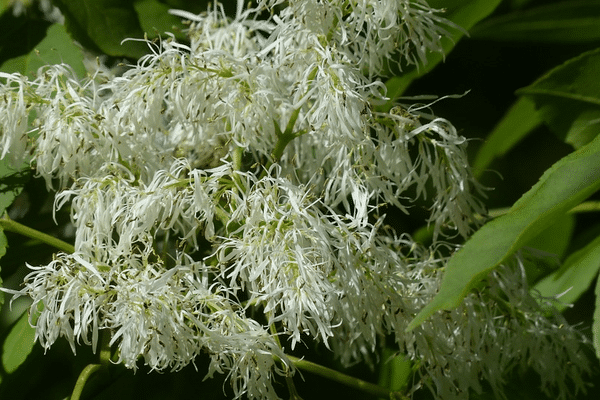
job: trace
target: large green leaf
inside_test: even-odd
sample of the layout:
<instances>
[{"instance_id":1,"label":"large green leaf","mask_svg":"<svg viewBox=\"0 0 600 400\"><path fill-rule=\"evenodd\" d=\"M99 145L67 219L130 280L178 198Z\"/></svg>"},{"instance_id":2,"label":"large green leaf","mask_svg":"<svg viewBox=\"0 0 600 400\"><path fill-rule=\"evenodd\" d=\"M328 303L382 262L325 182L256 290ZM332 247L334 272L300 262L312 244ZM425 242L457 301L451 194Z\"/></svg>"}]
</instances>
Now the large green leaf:
<instances>
[{"instance_id":1,"label":"large green leaf","mask_svg":"<svg viewBox=\"0 0 600 400\"><path fill-rule=\"evenodd\" d=\"M413 329L437 311L444 309L452 309L458 306L463 298L495 267L504 261L530 240L552 224L556 218L565 214L600 188L600 135L590 143L560 160L544 173L538 182L514 204L507 213L487 223L472 236L459 251L454 254L448 262L439 292L434 298L410 323L408 329Z\"/></svg>"},{"instance_id":2,"label":"large green leaf","mask_svg":"<svg viewBox=\"0 0 600 400\"><path fill-rule=\"evenodd\" d=\"M551 70L531 85L518 91L518 94L531 97L539 111L540 115L549 126L561 139L577 148L583 146L595 137L600 130L600 79L598 79L600 68L600 48L599 48L580 55Z\"/></svg>"},{"instance_id":3,"label":"large green leaf","mask_svg":"<svg viewBox=\"0 0 600 400\"><path fill-rule=\"evenodd\" d=\"M473 38L491 40L537 42L562 43L576 43L600 41L600 1L576 1L568 0L560 3L545 5L492 18L477 26L471 31Z\"/></svg>"},{"instance_id":4,"label":"large green leaf","mask_svg":"<svg viewBox=\"0 0 600 400\"><path fill-rule=\"evenodd\" d=\"M567 304L572 304L590 287L598 273L600 266L600 236L586 246L569 256L560 269L540 281L534 288L544 296L549 297L560 295L560 303L557 304L558 309L562 310L567 307Z\"/></svg>"},{"instance_id":5,"label":"large green leaf","mask_svg":"<svg viewBox=\"0 0 600 400\"><path fill-rule=\"evenodd\" d=\"M12 373L24 362L34 346L35 330L34 328L30 326L27 312L25 312L13 326L11 330L8 334L3 344L2 351L2 362L4 369L7 373Z\"/></svg>"},{"instance_id":6,"label":"large green leaf","mask_svg":"<svg viewBox=\"0 0 600 400\"><path fill-rule=\"evenodd\" d=\"M126 39L143 39L144 33L139 23L132 1L114 0L54 0L53 2L58 6L65 17L65 24L74 38L85 46L97 49L110 56L138 58L147 53L147 47L145 43L138 41L122 41Z\"/></svg>"},{"instance_id":7,"label":"large green leaf","mask_svg":"<svg viewBox=\"0 0 600 400\"><path fill-rule=\"evenodd\" d=\"M541 120L537 114L533 102L526 97L522 97L515 102L510 108L488 136L486 140L477 153L473 166L474 173L476 177L480 177L483 172L489 167L493 160L504 155L537 127L541 124Z\"/></svg>"},{"instance_id":8,"label":"large green leaf","mask_svg":"<svg viewBox=\"0 0 600 400\"><path fill-rule=\"evenodd\" d=\"M447 12L444 17L459 26L467 32L477 23L492 13L502 0L434 0L427 3L432 7L447 10ZM422 66L409 68L399 76L390 79L386 82L387 94L391 100L387 107L391 107L391 102L402 94L414 80L426 74L430 71L437 65L444 60L445 56L450 53L456 44L464 35L464 31L456 29L449 28L451 36L443 39L443 54L437 53L431 53L427 58L427 64Z\"/></svg>"}]
</instances>

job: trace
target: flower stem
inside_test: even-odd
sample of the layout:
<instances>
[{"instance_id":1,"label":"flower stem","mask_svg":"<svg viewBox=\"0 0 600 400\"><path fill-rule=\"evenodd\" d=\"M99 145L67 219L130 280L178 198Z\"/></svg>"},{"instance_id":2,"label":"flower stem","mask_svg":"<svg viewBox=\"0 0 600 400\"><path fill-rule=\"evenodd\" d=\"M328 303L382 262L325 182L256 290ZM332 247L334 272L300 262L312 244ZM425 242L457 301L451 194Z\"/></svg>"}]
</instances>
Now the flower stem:
<instances>
[{"instance_id":1,"label":"flower stem","mask_svg":"<svg viewBox=\"0 0 600 400\"><path fill-rule=\"evenodd\" d=\"M344 374L340 372L312 362L289 355L287 356L297 368L326 378L330 380L335 381L349 387L354 388L377 397L385 399L404 399L405 397L400 393L391 391L385 388L369 382Z\"/></svg>"},{"instance_id":2,"label":"flower stem","mask_svg":"<svg viewBox=\"0 0 600 400\"><path fill-rule=\"evenodd\" d=\"M10 219L6 213L0 220L0 228L12 232L37 240L54 247L67 253L73 253L75 250L74 246L70 244L52 236L29 227L28 227Z\"/></svg>"},{"instance_id":3,"label":"flower stem","mask_svg":"<svg viewBox=\"0 0 600 400\"><path fill-rule=\"evenodd\" d=\"M91 375L103 366L100 364L88 364L82 371L79 376L73 391L71 395L70 400L79 400L79 399L87 381Z\"/></svg>"}]
</instances>

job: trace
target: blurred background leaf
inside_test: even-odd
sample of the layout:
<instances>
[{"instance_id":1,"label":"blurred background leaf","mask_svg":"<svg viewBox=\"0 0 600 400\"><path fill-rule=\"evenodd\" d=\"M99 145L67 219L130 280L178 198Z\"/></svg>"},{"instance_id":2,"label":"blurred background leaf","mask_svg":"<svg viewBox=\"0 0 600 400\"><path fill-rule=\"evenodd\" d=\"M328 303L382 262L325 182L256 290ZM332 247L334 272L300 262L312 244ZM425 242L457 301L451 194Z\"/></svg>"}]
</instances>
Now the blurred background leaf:
<instances>
[{"instance_id":1,"label":"blurred background leaf","mask_svg":"<svg viewBox=\"0 0 600 400\"><path fill-rule=\"evenodd\" d=\"M584 53L556 67L530 85L517 91L517 94L528 96L534 101L540 115L551 129L562 140L578 148L590 142L600 133L600 79L598 79L600 71L600 48Z\"/></svg>"},{"instance_id":2,"label":"blurred background leaf","mask_svg":"<svg viewBox=\"0 0 600 400\"><path fill-rule=\"evenodd\" d=\"M136 59L147 53L147 45L141 41L123 40L128 39L144 39L144 32L139 23L132 0L53 0L54 4L58 6L65 18L65 26L75 40L90 49L115 57L126 57Z\"/></svg>"},{"instance_id":3,"label":"blurred background leaf","mask_svg":"<svg viewBox=\"0 0 600 400\"><path fill-rule=\"evenodd\" d=\"M548 42L553 43L571 43L594 42L600 43L600 1L577 1L567 0L559 3L542 5L524 10L517 11L491 18L473 28L470 32L473 38L500 41Z\"/></svg>"}]
</instances>

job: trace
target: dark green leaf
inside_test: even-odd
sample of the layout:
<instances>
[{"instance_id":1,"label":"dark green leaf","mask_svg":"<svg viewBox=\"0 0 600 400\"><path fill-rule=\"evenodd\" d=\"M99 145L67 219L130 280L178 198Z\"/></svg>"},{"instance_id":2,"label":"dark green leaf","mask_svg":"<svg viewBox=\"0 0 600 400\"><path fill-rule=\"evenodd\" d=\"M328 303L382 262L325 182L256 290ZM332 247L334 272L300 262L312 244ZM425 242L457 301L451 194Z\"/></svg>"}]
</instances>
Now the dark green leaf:
<instances>
[{"instance_id":1,"label":"dark green leaf","mask_svg":"<svg viewBox=\"0 0 600 400\"><path fill-rule=\"evenodd\" d=\"M600 276L597 280L595 291L596 300L595 305L595 309L593 319L593 324L592 328L593 334L593 342L596 352L597 358L600 359Z\"/></svg>"},{"instance_id":2,"label":"dark green leaf","mask_svg":"<svg viewBox=\"0 0 600 400\"><path fill-rule=\"evenodd\" d=\"M600 41L600 1L572 1L568 0L556 4L546 5L493 18L475 27L471 32L473 38L492 40L561 43L576 43Z\"/></svg>"},{"instance_id":3,"label":"dark green leaf","mask_svg":"<svg viewBox=\"0 0 600 400\"><path fill-rule=\"evenodd\" d=\"M487 169L494 159L501 157L505 154L537 127L542 122L534 108L534 104L529 98L520 98L511 107L489 135L484 143L479 150L473 165L474 174L478 178Z\"/></svg>"},{"instance_id":4,"label":"dark green leaf","mask_svg":"<svg viewBox=\"0 0 600 400\"><path fill-rule=\"evenodd\" d=\"M2 28L0 31L0 65L10 59L27 54L45 37L47 29L51 24L50 22L40 19L32 13L23 14L19 16L14 16L10 11L0 15L0 25Z\"/></svg>"},{"instance_id":5,"label":"dark green leaf","mask_svg":"<svg viewBox=\"0 0 600 400\"><path fill-rule=\"evenodd\" d=\"M10 206L21 191L26 182L28 181L30 176L28 166L23 166L23 170L17 171L9 167L9 159L5 159L0 161L0 217L4 214L5 210Z\"/></svg>"},{"instance_id":6,"label":"dark green leaf","mask_svg":"<svg viewBox=\"0 0 600 400\"><path fill-rule=\"evenodd\" d=\"M81 48L78 47L67 33L63 25L58 24L54 24L47 30L46 37L39 43L34 48L29 54L11 59L6 61L0 68L3 72L12 73L17 72L21 74L31 76L35 75L38 69L45 65L51 65L64 63L70 65L79 77L86 77L86 70L83 61L83 54Z\"/></svg>"},{"instance_id":7,"label":"dark green leaf","mask_svg":"<svg viewBox=\"0 0 600 400\"><path fill-rule=\"evenodd\" d=\"M27 358L34 346L35 329L30 326L27 312L25 312L14 325L4 341L2 351L2 363L5 370L9 374L15 371Z\"/></svg>"},{"instance_id":8,"label":"dark green leaf","mask_svg":"<svg viewBox=\"0 0 600 400\"><path fill-rule=\"evenodd\" d=\"M560 160L547 170L536 184L516 202L506 214L487 223L472 236L459 251L454 254L448 262L439 292L434 298L410 323L408 329L413 329L437 311L444 309L452 309L458 306L463 298L495 267L499 265L524 245L576 205L580 203L600 188L600 135L587 145Z\"/></svg>"},{"instance_id":9,"label":"dark green leaf","mask_svg":"<svg viewBox=\"0 0 600 400\"><path fill-rule=\"evenodd\" d=\"M155 38L165 34L166 32L173 33L178 40L186 40L186 35L182 32L186 27L182 22L180 17L177 17L168 13L170 7L156 0L138 0L134 2L134 8L137 13L141 27L145 32L149 38Z\"/></svg>"},{"instance_id":10,"label":"dark green leaf","mask_svg":"<svg viewBox=\"0 0 600 400\"><path fill-rule=\"evenodd\" d=\"M8 246L7 240L3 230L1 226L0 229L0 258L1 258L6 254L6 250ZM0 291L0 309L3 304L4 302L4 293ZM2 280L0 276L0 285L2 285Z\"/></svg>"},{"instance_id":11,"label":"dark green leaf","mask_svg":"<svg viewBox=\"0 0 600 400\"><path fill-rule=\"evenodd\" d=\"M518 90L518 94L531 97L535 103L541 116L548 125L561 139L577 148L583 146L595 137L600 130L600 80L597 75L600 70L600 48L582 54L553 69L528 87Z\"/></svg>"},{"instance_id":12,"label":"dark green leaf","mask_svg":"<svg viewBox=\"0 0 600 400\"><path fill-rule=\"evenodd\" d=\"M558 217L554 223L525 244L523 255L524 261L524 266L527 273L528 283L532 285L556 270L560 267L560 260L562 260L572 238L575 226L575 216L572 212Z\"/></svg>"},{"instance_id":13,"label":"dark green leaf","mask_svg":"<svg viewBox=\"0 0 600 400\"><path fill-rule=\"evenodd\" d=\"M389 348L385 348L382 357L382 362L379 377L379 385L395 392L403 392L409 384L413 371L414 366L412 361L408 360L403 354L397 354Z\"/></svg>"},{"instance_id":14,"label":"dark green leaf","mask_svg":"<svg viewBox=\"0 0 600 400\"><path fill-rule=\"evenodd\" d=\"M138 41L122 41L129 38L140 39L144 38L144 33L139 23L132 1L114 0L54 0L54 3L58 6L65 17L65 24L74 38L85 46L93 49L97 49L109 56L138 58L147 53L147 47L145 43Z\"/></svg>"}]
</instances>

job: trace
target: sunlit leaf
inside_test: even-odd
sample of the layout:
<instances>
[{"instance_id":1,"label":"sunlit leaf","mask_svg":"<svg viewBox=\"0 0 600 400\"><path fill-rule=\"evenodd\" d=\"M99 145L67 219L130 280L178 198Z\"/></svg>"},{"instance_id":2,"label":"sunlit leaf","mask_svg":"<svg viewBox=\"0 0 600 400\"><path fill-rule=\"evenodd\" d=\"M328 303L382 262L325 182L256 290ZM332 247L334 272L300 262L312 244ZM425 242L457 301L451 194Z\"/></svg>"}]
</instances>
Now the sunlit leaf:
<instances>
[{"instance_id":1,"label":"sunlit leaf","mask_svg":"<svg viewBox=\"0 0 600 400\"><path fill-rule=\"evenodd\" d=\"M492 269L500 264L535 236L554 223L556 218L563 215L600 188L600 136L593 141L560 160L547 170L536 184L515 203L507 213L487 223L468 240L463 247L452 256L447 265L439 292L434 298L410 323L408 329L413 329L437 311L444 309L452 309L458 306L462 300Z\"/></svg>"},{"instance_id":2,"label":"sunlit leaf","mask_svg":"<svg viewBox=\"0 0 600 400\"><path fill-rule=\"evenodd\" d=\"M2 349L2 363L4 368L7 373L12 373L24 362L34 346L35 330L34 328L30 326L27 313L25 312L14 325L4 341Z\"/></svg>"}]
</instances>

